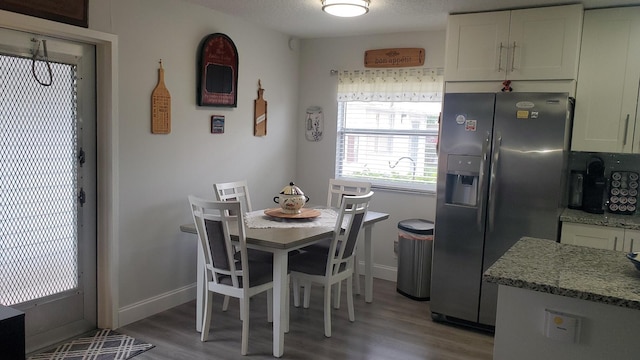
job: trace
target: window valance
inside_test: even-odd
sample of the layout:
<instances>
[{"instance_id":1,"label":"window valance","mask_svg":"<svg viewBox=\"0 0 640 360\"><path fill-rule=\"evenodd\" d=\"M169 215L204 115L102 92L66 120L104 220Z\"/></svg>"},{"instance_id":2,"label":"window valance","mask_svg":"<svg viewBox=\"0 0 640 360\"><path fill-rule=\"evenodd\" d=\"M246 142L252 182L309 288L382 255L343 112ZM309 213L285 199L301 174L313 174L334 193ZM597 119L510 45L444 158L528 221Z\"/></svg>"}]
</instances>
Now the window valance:
<instances>
[{"instance_id":1,"label":"window valance","mask_svg":"<svg viewBox=\"0 0 640 360\"><path fill-rule=\"evenodd\" d=\"M444 81L443 69L439 68L402 69L394 68L392 69L348 70L338 71L338 101L442 101Z\"/></svg>"}]
</instances>

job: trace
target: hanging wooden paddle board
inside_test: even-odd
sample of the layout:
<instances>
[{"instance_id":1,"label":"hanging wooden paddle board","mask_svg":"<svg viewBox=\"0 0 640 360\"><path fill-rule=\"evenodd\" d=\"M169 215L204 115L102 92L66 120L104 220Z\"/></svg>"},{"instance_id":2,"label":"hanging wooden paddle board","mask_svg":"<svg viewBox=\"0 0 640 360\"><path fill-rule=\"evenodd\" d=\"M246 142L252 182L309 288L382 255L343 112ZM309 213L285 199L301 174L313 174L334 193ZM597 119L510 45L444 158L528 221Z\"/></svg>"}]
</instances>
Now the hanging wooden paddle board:
<instances>
[{"instance_id":1,"label":"hanging wooden paddle board","mask_svg":"<svg viewBox=\"0 0 640 360\"><path fill-rule=\"evenodd\" d=\"M259 79L258 86L258 98L254 102L254 136L265 136L267 133L267 103L263 97L264 89L261 88L261 83Z\"/></svg>"},{"instance_id":2,"label":"hanging wooden paddle board","mask_svg":"<svg viewBox=\"0 0 640 360\"><path fill-rule=\"evenodd\" d=\"M152 116L151 125L151 132L154 134L169 134L171 130L171 99L170 94L164 83L164 70L162 66L162 61L160 61L160 66L158 70L158 82L152 93L151 106L151 112Z\"/></svg>"}]
</instances>

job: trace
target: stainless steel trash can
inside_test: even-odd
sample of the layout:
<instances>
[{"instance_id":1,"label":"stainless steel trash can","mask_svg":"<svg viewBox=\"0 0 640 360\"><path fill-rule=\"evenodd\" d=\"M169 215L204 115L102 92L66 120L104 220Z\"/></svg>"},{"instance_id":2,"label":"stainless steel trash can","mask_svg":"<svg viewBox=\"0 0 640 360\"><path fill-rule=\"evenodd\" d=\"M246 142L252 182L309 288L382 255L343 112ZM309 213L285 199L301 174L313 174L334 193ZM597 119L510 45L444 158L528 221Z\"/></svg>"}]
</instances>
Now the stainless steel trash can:
<instances>
[{"instance_id":1,"label":"stainless steel trash can","mask_svg":"<svg viewBox=\"0 0 640 360\"><path fill-rule=\"evenodd\" d=\"M426 301L430 299L431 267L434 228L435 226L433 222L421 219L408 219L398 222L398 258L397 277L397 292L410 298L415 300Z\"/></svg>"}]
</instances>

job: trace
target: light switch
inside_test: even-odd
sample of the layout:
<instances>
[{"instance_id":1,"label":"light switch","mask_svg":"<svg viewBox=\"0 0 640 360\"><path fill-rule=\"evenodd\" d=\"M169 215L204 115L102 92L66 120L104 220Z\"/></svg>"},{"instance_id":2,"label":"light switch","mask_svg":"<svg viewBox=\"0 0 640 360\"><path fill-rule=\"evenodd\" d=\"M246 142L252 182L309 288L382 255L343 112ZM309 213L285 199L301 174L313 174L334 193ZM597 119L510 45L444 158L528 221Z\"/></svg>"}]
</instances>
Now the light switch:
<instances>
[{"instance_id":1,"label":"light switch","mask_svg":"<svg viewBox=\"0 0 640 360\"><path fill-rule=\"evenodd\" d=\"M547 309L545 311L545 336L552 339L564 342L577 343L579 339L580 323L580 319L578 316Z\"/></svg>"}]
</instances>

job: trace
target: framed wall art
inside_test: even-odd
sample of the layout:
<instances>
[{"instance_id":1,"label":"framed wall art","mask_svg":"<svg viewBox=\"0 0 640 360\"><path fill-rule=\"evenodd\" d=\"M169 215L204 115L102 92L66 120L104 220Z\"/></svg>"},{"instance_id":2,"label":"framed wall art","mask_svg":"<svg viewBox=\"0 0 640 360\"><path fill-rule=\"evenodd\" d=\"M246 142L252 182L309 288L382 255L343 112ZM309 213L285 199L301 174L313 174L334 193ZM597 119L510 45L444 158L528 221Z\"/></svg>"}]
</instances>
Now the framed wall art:
<instances>
[{"instance_id":1,"label":"framed wall art","mask_svg":"<svg viewBox=\"0 0 640 360\"><path fill-rule=\"evenodd\" d=\"M31 0L0 0L0 9L11 11L27 15L83 27L88 27L87 10L88 12L88 0L61 0L53 1Z\"/></svg>"},{"instance_id":2,"label":"framed wall art","mask_svg":"<svg viewBox=\"0 0 640 360\"><path fill-rule=\"evenodd\" d=\"M222 115L215 115L211 116L211 130L210 130L212 134L220 134L224 133L224 129L225 117Z\"/></svg>"},{"instance_id":3,"label":"framed wall art","mask_svg":"<svg viewBox=\"0 0 640 360\"><path fill-rule=\"evenodd\" d=\"M238 54L236 47L232 40L227 35L220 33L215 33L205 37L200 44L198 68L198 87L197 91L198 105L202 106L237 107Z\"/></svg>"}]
</instances>

